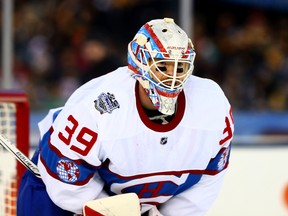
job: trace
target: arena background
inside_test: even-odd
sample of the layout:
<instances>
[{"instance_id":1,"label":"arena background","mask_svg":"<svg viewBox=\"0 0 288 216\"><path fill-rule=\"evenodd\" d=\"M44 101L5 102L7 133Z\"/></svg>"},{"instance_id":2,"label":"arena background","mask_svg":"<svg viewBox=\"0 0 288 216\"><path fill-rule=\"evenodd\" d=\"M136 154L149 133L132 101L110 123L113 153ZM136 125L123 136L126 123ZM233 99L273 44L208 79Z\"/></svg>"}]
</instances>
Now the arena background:
<instances>
[{"instance_id":1,"label":"arena background","mask_svg":"<svg viewBox=\"0 0 288 216\"><path fill-rule=\"evenodd\" d=\"M37 144L38 140L37 122L45 115L49 108L62 105L72 91L88 80L126 64L126 51L127 45L141 25L153 18L171 17L190 34L196 48L195 75L210 78L220 84L232 104L235 121L235 137L232 150L229 171L225 180L221 194L208 215L218 216L281 216L288 215L288 174L287 170L288 158L288 2L284 0L145 0L69 0L62 1L51 0L2 0L1 11L2 15L1 30L2 40L1 51L1 89L23 89L28 94L31 110L30 127L31 154ZM9 36L9 22L11 26L11 33Z\"/></svg>"}]
</instances>

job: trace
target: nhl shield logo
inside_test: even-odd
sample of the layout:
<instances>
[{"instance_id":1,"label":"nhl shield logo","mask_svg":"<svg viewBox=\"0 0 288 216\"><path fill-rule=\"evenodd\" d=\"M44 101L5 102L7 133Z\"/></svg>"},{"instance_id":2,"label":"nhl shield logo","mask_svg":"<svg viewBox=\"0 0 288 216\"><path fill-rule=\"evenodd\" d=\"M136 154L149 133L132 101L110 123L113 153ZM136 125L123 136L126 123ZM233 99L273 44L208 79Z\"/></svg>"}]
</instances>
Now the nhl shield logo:
<instances>
[{"instance_id":1,"label":"nhl shield logo","mask_svg":"<svg viewBox=\"0 0 288 216\"><path fill-rule=\"evenodd\" d=\"M114 94L107 93L101 93L98 97L98 99L94 101L96 110L98 110L101 114L106 113L112 113L113 110L119 108L120 108L120 104L118 102L115 98Z\"/></svg>"},{"instance_id":2,"label":"nhl shield logo","mask_svg":"<svg viewBox=\"0 0 288 216\"><path fill-rule=\"evenodd\" d=\"M160 141L160 144L163 145L167 144L168 140L168 137L162 137Z\"/></svg>"}]
</instances>

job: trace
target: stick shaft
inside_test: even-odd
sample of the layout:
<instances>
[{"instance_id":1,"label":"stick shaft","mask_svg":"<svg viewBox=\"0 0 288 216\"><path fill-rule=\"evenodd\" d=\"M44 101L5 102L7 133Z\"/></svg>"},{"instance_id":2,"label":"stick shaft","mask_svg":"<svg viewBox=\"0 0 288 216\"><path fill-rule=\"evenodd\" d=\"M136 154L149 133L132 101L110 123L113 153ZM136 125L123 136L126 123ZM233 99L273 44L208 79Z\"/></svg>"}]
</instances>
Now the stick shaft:
<instances>
[{"instance_id":1,"label":"stick shaft","mask_svg":"<svg viewBox=\"0 0 288 216\"><path fill-rule=\"evenodd\" d=\"M33 173L36 177L41 178L38 168L27 156L23 153L14 145L6 138L2 135L0 133L0 144L8 151L12 154L13 154L15 158L25 166L29 171Z\"/></svg>"}]
</instances>

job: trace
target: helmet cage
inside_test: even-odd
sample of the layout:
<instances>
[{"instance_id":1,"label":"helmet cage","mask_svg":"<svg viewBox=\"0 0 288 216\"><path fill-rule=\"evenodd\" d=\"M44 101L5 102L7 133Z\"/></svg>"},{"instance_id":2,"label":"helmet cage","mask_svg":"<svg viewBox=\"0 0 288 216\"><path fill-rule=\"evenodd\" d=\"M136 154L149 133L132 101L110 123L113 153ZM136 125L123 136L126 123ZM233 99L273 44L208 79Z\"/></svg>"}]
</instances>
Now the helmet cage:
<instances>
[{"instance_id":1,"label":"helmet cage","mask_svg":"<svg viewBox=\"0 0 288 216\"><path fill-rule=\"evenodd\" d=\"M195 55L193 44L184 31L175 24L172 19L165 19L152 21L142 26L134 38L128 45L128 67L135 73L131 75L137 79L146 91L155 107L161 112L165 114L173 114L175 111L175 106L178 96L182 90L187 79L191 75L194 68L194 63ZM167 72L161 70L160 66L163 62L173 66L173 71ZM179 66L183 71L178 72ZM157 70L157 74L153 73ZM159 72L161 78L159 80Z\"/></svg>"},{"instance_id":2,"label":"helmet cage","mask_svg":"<svg viewBox=\"0 0 288 216\"><path fill-rule=\"evenodd\" d=\"M133 65L137 72L134 76L139 77L139 75L143 79L147 80L156 87L158 91L172 93L174 93L182 90L184 84L188 77L192 74L194 67L193 62L194 64L195 53L183 54L186 58L175 56L175 58L167 57L170 54L157 51L151 51L144 46L144 48L137 46L137 54L134 53L127 56L132 59ZM160 69L158 65L160 63L166 63L170 62L174 64L173 74L171 75ZM152 70L153 67L167 79L160 80L156 74ZM177 72L178 67L179 63L184 65L182 73ZM133 43L130 44L133 46ZM132 51L133 49L129 50Z\"/></svg>"}]
</instances>

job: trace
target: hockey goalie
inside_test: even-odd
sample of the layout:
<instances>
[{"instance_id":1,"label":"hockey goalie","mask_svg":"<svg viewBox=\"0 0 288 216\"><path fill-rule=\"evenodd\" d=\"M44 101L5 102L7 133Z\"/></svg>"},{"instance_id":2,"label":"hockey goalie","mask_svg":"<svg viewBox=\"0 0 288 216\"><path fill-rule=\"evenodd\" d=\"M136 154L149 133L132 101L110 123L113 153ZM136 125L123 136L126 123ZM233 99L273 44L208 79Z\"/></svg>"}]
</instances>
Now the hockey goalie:
<instances>
[{"instance_id":1,"label":"hockey goalie","mask_svg":"<svg viewBox=\"0 0 288 216\"><path fill-rule=\"evenodd\" d=\"M49 216L54 215L69 216L83 213L83 205L86 216L113 215L185 216L204 216L218 196L225 175L228 169L231 146L234 130L234 123L231 106L223 91L215 81L193 75L196 52L192 42L184 31L170 18L152 20L143 25L128 45L127 65L87 82L76 90L62 107L53 108L39 123L41 141L32 161L37 164L42 180L34 180L32 174L26 172L22 180L19 195L18 216L32 216L29 211L38 212L40 216ZM131 202L127 200L128 196L118 197L130 193Z\"/></svg>"}]
</instances>

